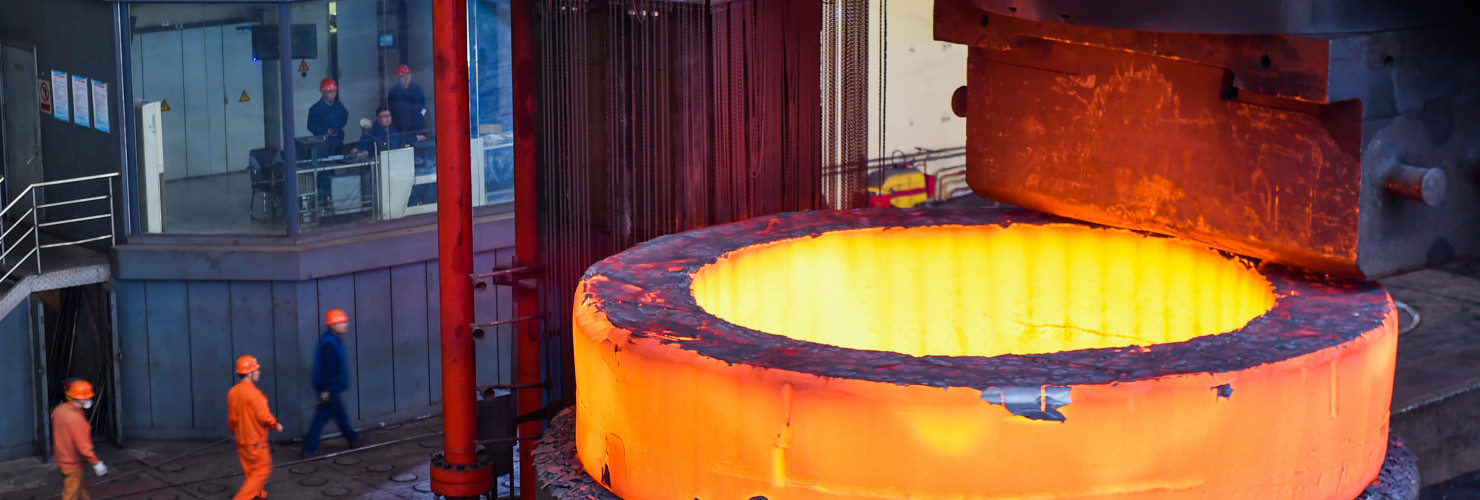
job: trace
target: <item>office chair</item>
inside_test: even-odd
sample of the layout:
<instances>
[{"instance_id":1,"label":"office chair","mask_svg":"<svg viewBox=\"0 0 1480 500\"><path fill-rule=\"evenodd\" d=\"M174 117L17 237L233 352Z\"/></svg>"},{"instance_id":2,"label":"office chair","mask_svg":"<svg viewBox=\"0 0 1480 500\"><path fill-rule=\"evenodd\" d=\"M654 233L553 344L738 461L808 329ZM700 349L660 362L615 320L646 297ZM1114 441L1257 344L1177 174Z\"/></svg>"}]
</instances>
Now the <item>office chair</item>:
<instances>
[{"instance_id":1,"label":"office chair","mask_svg":"<svg viewBox=\"0 0 1480 500\"><path fill-rule=\"evenodd\" d=\"M270 218L276 219L280 214L282 209L281 202L283 195L284 169L283 159L278 149L269 147L249 150L249 164L248 169L250 177L252 192L249 201L249 216L253 221L264 222ZM258 192L263 194L264 216L257 218L255 207Z\"/></svg>"}]
</instances>

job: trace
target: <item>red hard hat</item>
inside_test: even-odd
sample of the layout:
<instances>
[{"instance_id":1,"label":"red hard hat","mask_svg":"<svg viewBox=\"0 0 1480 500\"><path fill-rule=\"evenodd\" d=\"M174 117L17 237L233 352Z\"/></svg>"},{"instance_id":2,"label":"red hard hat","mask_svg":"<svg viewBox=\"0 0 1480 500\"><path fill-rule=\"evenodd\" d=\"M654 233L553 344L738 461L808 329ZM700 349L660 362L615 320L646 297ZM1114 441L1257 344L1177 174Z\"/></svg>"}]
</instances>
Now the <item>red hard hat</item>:
<instances>
[{"instance_id":1,"label":"red hard hat","mask_svg":"<svg viewBox=\"0 0 1480 500\"><path fill-rule=\"evenodd\" d=\"M402 64L396 68L395 72L396 76L402 76L410 74L411 70L407 65Z\"/></svg>"},{"instance_id":2,"label":"red hard hat","mask_svg":"<svg viewBox=\"0 0 1480 500\"><path fill-rule=\"evenodd\" d=\"M324 78L320 84L320 92L328 92L332 91L337 92L338 88L335 80L331 78Z\"/></svg>"},{"instance_id":3,"label":"red hard hat","mask_svg":"<svg viewBox=\"0 0 1480 500\"><path fill-rule=\"evenodd\" d=\"M332 309L325 314L325 325L331 325L348 322L349 318L343 309Z\"/></svg>"},{"instance_id":4,"label":"red hard hat","mask_svg":"<svg viewBox=\"0 0 1480 500\"><path fill-rule=\"evenodd\" d=\"M250 355L240 356L236 362L236 373L240 375L248 374L260 370L261 366L257 359L253 356Z\"/></svg>"},{"instance_id":5,"label":"red hard hat","mask_svg":"<svg viewBox=\"0 0 1480 500\"><path fill-rule=\"evenodd\" d=\"M69 384L65 389L65 393L68 398L76 400L82 400L94 398L94 390L92 384L85 380L76 380Z\"/></svg>"}]
</instances>

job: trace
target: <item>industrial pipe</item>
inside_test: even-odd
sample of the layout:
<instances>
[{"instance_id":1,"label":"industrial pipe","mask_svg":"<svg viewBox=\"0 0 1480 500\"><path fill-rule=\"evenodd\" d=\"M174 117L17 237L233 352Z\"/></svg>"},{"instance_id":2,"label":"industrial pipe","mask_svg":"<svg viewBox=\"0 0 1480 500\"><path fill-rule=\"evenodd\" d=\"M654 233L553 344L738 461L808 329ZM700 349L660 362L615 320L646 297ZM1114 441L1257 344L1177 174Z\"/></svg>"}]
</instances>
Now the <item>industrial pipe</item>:
<instances>
[{"instance_id":1,"label":"industrial pipe","mask_svg":"<svg viewBox=\"0 0 1480 500\"><path fill-rule=\"evenodd\" d=\"M538 261L539 251L537 164L537 82L535 16L534 0L511 0L512 100L513 104L516 258L524 266ZM541 322L523 321L517 327L517 384L533 387L541 383L541 353L543 348L539 328ZM520 461L521 499L533 500L537 489L536 474L531 453L534 442L524 442L519 447ZM517 285L512 293L517 317L530 317L540 314L538 289ZM534 415L545 404L537 389L524 389L519 392L517 404L520 415ZM540 434L543 424L539 421L527 421L519 424L517 436L533 436Z\"/></svg>"},{"instance_id":2,"label":"industrial pipe","mask_svg":"<svg viewBox=\"0 0 1480 500\"><path fill-rule=\"evenodd\" d=\"M442 394L444 426L444 452L433 457L431 467L432 491L446 497L473 497L493 491L492 462L486 457L480 461L474 446L477 431L475 350L470 325L474 320L471 274L473 270L470 173L471 147L469 78L467 40L467 2L463 0L433 0L434 52L434 90L436 118L439 284L441 331Z\"/></svg>"}]
</instances>

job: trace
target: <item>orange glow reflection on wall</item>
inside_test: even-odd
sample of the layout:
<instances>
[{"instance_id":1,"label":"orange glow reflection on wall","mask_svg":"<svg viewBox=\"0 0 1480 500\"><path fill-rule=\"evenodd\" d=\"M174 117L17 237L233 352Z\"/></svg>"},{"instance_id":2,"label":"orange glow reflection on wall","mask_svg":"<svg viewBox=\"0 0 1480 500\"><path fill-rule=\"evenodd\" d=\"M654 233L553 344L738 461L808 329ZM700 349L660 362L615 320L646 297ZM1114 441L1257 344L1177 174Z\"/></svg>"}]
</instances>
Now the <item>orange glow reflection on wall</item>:
<instances>
[{"instance_id":1,"label":"orange glow reflection on wall","mask_svg":"<svg viewBox=\"0 0 1480 500\"><path fill-rule=\"evenodd\" d=\"M588 473L625 499L866 498L1353 498L1375 477L1383 461L1396 345L1396 319L1384 293L1363 295L1380 312L1341 344L1230 370L1148 368L1150 375L1117 374L1113 383L1049 383L1027 376L1018 387L947 385L820 375L795 362L783 370L765 360L798 354L737 348L739 361L702 355L690 344L718 337L716 318L696 321L692 331L674 331L663 315L683 312L682 306L641 290L642 285L592 272L577 291L574 344L578 456ZM847 230L749 245L692 272L692 300L717 317L756 330L848 349L816 348L818 369L842 363L826 356L869 356L869 350L894 350L915 356L965 356L912 359L923 369L984 358L1080 349L1146 346L1103 350L1107 362L1240 327L1257 317L1266 322L1293 293L1283 295L1256 271L1196 244L1061 223ZM1025 392L1061 419L1029 418L1005 402ZM619 301L652 322L627 318L615 325L608 313ZM621 290L645 301L604 296L601 290ZM652 264L654 274L681 268Z\"/></svg>"}]
</instances>

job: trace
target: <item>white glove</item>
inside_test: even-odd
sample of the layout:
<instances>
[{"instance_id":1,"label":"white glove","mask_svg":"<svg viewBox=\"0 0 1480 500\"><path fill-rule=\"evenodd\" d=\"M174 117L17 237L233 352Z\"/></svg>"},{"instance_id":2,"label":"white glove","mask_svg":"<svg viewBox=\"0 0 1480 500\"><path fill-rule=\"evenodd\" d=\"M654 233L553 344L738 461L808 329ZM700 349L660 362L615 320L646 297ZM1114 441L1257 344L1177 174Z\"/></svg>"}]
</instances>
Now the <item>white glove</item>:
<instances>
[{"instance_id":1,"label":"white glove","mask_svg":"<svg viewBox=\"0 0 1480 500\"><path fill-rule=\"evenodd\" d=\"M330 397L330 392L319 392L319 400L321 403L325 403L329 401Z\"/></svg>"},{"instance_id":2,"label":"white glove","mask_svg":"<svg viewBox=\"0 0 1480 500\"><path fill-rule=\"evenodd\" d=\"M99 478L108 474L109 470L105 464L101 462L93 465L92 467L95 473Z\"/></svg>"}]
</instances>

